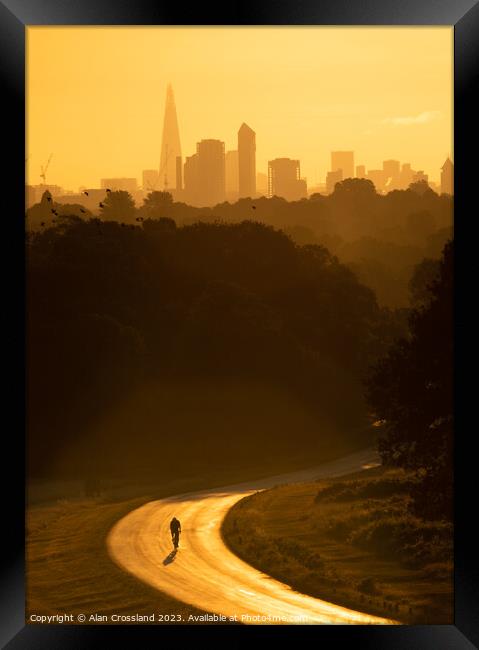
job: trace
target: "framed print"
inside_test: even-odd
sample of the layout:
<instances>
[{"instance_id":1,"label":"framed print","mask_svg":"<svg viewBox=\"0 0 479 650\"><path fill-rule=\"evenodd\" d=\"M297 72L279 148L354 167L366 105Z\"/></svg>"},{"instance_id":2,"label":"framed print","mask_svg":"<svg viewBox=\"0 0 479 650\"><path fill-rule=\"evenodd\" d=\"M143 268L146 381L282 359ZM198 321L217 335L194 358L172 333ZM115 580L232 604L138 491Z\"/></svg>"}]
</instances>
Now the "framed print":
<instances>
[{"instance_id":1,"label":"framed print","mask_svg":"<svg viewBox=\"0 0 479 650\"><path fill-rule=\"evenodd\" d=\"M478 646L478 577L474 530L475 457L472 451L472 388L461 368L469 356L464 311L474 256L465 250L474 207L474 166L466 159L476 127L474 92L477 81L479 10L473 0L424 2L247 5L189 11L166 4L3 0L0 6L7 166L3 198L11 232L4 240L8 368L5 397L12 424L5 424L5 517L1 642L7 648L109 647L118 642L147 647L151 640L224 646L286 639L372 648L473 648Z\"/></svg>"}]
</instances>

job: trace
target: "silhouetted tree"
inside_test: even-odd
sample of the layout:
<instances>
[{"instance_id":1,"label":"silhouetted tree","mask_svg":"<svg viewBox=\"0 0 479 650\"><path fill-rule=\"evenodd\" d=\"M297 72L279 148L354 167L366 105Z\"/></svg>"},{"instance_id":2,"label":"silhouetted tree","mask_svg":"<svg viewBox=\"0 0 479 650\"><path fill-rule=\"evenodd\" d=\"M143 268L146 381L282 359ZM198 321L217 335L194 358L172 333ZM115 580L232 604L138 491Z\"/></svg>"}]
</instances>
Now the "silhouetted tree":
<instances>
[{"instance_id":1,"label":"silhouetted tree","mask_svg":"<svg viewBox=\"0 0 479 650\"><path fill-rule=\"evenodd\" d=\"M420 180L414 182L410 184L408 189L422 196L427 193L433 192L426 180Z\"/></svg>"},{"instance_id":2,"label":"silhouetted tree","mask_svg":"<svg viewBox=\"0 0 479 650\"><path fill-rule=\"evenodd\" d=\"M365 197L366 200L371 200L376 194L376 190L373 182L367 179L355 178L349 178L335 184L334 192L333 193L335 198L352 197L356 199L360 197Z\"/></svg>"},{"instance_id":3,"label":"silhouetted tree","mask_svg":"<svg viewBox=\"0 0 479 650\"><path fill-rule=\"evenodd\" d=\"M56 204L57 208L58 215L61 217L78 217L83 219L87 219L92 218L93 214L90 210L79 204Z\"/></svg>"},{"instance_id":4,"label":"silhouetted tree","mask_svg":"<svg viewBox=\"0 0 479 650\"><path fill-rule=\"evenodd\" d=\"M163 191L153 191L147 195L139 211L140 214L146 218L153 219L167 218L171 217L171 211L173 204L173 198L170 192Z\"/></svg>"},{"instance_id":5,"label":"silhouetted tree","mask_svg":"<svg viewBox=\"0 0 479 650\"><path fill-rule=\"evenodd\" d=\"M410 319L410 338L400 340L393 346L388 355L375 366L368 383L368 399L378 419L384 420L384 434L379 441L379 450L384 463L417 470L420 481L413 495L413 507L415 512L425 517L452 517L453 431L453 243L449 242L445 247L439 270L438 278L430 285L430 302L425 308L413 310Z\"/></svg>"},{"instance_id":6,"label":"silhouetted tree","mask_svg":"<svg viewBox=\"0 0 479 650\"><path fill-rule=\"evenodd\" d=\"M51 225L54 215L51 211L59 207L53 202L53 198L50 191L46 190L43 194L40 203L35 204L28 209L26 213L27 219L27 227L30 229L38 230L43 227Z\"/></svg>"},{"instance_id":7,"label":"silhouetted tree","mask_svg":"<svg viewBox=\"0 0 479 650\"><path fill-rule=\"evenodd\" d=\"M109 192L103 201L100 210L101 217L106 220L113 220L133 223L136 212L135 204L131 195L126 191L119 190Z\"/></svg>"}]
</instances>

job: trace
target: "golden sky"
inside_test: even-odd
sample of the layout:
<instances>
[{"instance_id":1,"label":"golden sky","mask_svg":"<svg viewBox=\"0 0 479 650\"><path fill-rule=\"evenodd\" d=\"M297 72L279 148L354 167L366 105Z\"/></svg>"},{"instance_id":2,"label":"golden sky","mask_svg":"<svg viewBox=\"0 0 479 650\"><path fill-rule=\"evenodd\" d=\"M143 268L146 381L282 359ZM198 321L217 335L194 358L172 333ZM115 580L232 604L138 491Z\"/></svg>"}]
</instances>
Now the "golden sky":
<instances>
[{"instance_id":1,"label":"golden sky","mask_svg":"<svg viewBox=\"0 0 479 650\"><path fill-rule=\"evenodd\" d=\"M323 182L330 165L330 150L355 150L355 164L365 164L367 169L380 169L383 159L398 159L426 172L434 182L439 179L439 169L448 155L453 156L452 130L453 86L453 29L448 27L27 27L27 183L40 184L40 168L53 153L46 181L76 191L80 185L99 187L100 177L136 177L140 184L142 169L158 168L167 82L172 82L175 95L183 156L195 154L196 142L207 137L225 140L226 150L236 149L237 130L243 121L256 131L257 171L266 173L268 160L278 157L299 158L309 186Z\"/></svg>"}]
</instances>

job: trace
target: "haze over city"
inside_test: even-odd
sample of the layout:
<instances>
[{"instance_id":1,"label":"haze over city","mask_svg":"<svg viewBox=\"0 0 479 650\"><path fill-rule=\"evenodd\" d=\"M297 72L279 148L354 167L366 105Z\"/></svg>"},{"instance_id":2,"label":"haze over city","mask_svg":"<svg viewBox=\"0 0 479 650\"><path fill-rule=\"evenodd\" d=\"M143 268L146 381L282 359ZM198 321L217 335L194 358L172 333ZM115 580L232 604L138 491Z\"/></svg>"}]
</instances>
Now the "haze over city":
<instances>
[{"instance_id":1,"label":"haze over city","mask_svg":"<svg viewBox=\"0 0 479 650\"><path fill-rule=\"evenodd\" d=\"M268 161L281 157L300 161L300 175L307 180L308 189L324 186L333 151L354 151L354 166L364 165L367 170L381 170L384 160L398 160L424 172L433 183L440 184L440 169L448 157L452 157L452 30L446 27L418 28L184 28L36 27L27 29L27 184L39 184L41 173L52 153L47 182L75 192L82 187L99 187L101 178L137 178L140 187L144 169L159 169L167 84L173 84L183 159L196 153L196 144L205 138L225 142L225 152L237 149L237 131L244 122L256 133L256 172L267 175Z\"/></svg>"}]
</instances>

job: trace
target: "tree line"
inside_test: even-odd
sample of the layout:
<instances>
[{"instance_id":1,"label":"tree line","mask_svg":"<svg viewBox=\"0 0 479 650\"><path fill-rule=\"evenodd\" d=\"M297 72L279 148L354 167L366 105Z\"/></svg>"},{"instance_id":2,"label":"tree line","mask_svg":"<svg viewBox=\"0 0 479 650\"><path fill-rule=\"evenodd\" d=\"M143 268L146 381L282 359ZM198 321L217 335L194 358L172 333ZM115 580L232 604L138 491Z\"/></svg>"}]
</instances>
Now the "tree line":
<instances>
[{"instance_id":1,"label":"tree line","mask_svg":"<svg viewBox=\"0 0 479 650\"><path fill-rule=\"evenodd\" d=\"M169 424L154 424L144 413L162 409L141 403L128 431L120 432L130 414L114 429L105 425L99 435L105 435L104 445L85 449L73 459L80 473L88 463L116 465L111 458L120 456L120 437L135 439L139 465L153 467L166 463L166 448L205 449L221 463L230 457L233 441L239 454L247 454L249 444L260 454L314 449L319 439L332 441L335 431L350 431L368 423L367 409L359 386L372 361L380 358L404 329L404 315L378 305L373 291L360 283L354 273L321 245L298 246L281 231L257 222L227 223L199 223L178 227L172 218L146 219L135 226L95 219L61 216L53 226L27 236L28 394L30 467L33 472L47 471L64 450L73 449L87 430L143 386L160 385L158 400L164 399L163 414ZM185 424L179 441L173 431L186 409L208 385L211 389ZM266 420L280 408L299 414L295 422ZM253 403L256 410L241 431L235 425ZM221 406L214 396L231 387ZM179 389L167 401L165 395L176 385ZM216 418L223 407L222 421Z\"/></svg>"},{"instance_id":2,"label":"tree line","mask_svg":"<svg viewBox=\"0 0 479 650\"><path fill-rule=\"evenodd\" d=\"M408 286L415 266L425 257L438 259L445 243L452 235L453 199L448 195L438 195L424 182L414 183L406 190L395 190L383 196L377 193L372 182L365 179L347 179L337 184L332 195L314 194L307 199L290 203L281 197L242 199L232 204L226 202L210 208L198 208L174 200L170 193L157 191L149 193L138 208L129 194L121 191L105 193L105 198L97 205L96 215L81 205L59 204L47 193L40 203L27 210L27 221L29 229L37 230L52 225L60 215L75 215L86 219L96 216L103 220L114 220L133 226L146 219L172 218L179 225L220 220L230 224L252 219L281 229L299 245L312 244L323 245L354 271L362 282L373 289L381 305L395 308L408 306Z\"/></svg>"}]
</instances>

